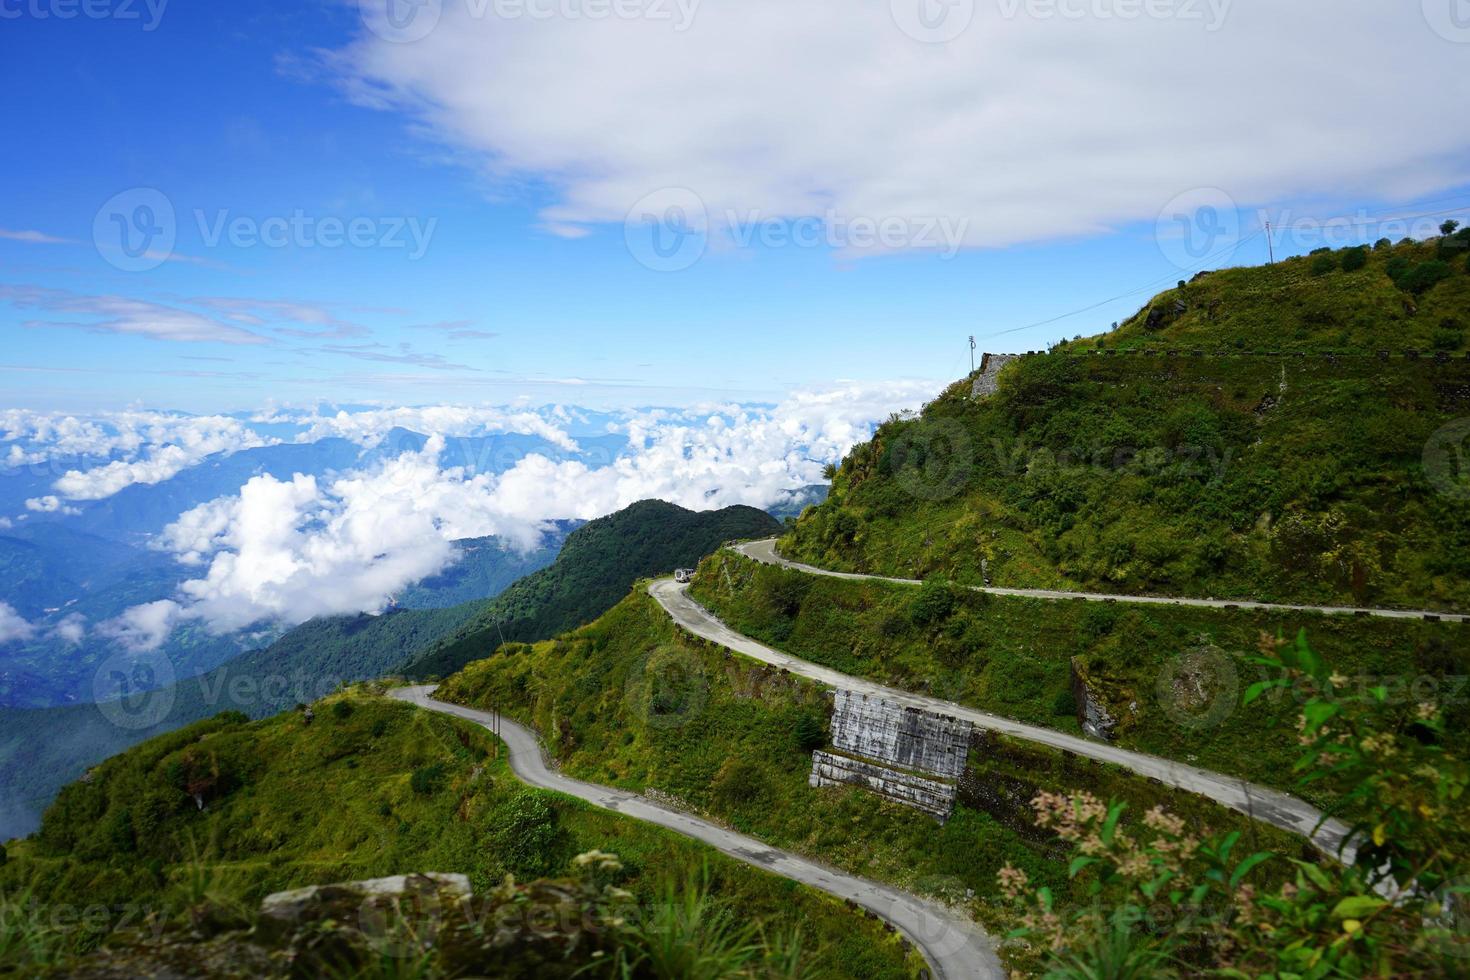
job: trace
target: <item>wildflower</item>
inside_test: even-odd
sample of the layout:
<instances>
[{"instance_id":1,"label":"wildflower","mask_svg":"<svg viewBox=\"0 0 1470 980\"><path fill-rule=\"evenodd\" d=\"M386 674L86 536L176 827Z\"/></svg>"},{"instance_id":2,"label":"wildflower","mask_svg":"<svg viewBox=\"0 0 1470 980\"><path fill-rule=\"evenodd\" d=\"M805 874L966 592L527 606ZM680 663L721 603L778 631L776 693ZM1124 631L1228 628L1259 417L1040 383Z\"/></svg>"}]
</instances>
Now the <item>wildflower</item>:
<instances>
[{"instance_id":1,"label":"wildflower","mask_svg":"<svg viewBox=\"0 0 1470 980\"><path fill-rule=\"evenodd\" d=\"M1008 899L1017 900L1029 885L1029 879L1025 872L1008 863L997 872L998 885L1003 893Z\"/></svg>"}]
</instances>

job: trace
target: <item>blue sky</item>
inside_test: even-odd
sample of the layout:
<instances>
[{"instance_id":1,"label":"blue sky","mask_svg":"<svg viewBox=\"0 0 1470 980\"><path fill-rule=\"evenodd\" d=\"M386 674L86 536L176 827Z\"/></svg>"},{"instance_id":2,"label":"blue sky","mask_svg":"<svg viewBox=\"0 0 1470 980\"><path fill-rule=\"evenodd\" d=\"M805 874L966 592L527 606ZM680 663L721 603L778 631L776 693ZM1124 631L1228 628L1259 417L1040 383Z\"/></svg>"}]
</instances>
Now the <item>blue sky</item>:
<instances>
[{"instance_id":1,"label":"blue sky","mask_svg":"<svg viewBox=\"0 0 1470 980\"><path fill-rule=\"evenodd\" d=\"M838 25L789 16L774 33L761 19L785 16L763 2L747 5L751 39L725 25L726 9L709 0L676 51L615 24L588 49L589 23L464 21L416 44L388 44L368 30L355 2L252 5L169 2L156 22L142 2L95 0L102 17L58 17L67 0L2 0L0 71L8 91L0 165L0 377L7 406L82 411L131 405L210 412L318 400L419 404L450 401L637 405L766 398L839 379L954 378L968 369L967 334L984 349L1016 350L1102 329L1179 276L1178 247L1159 236L1174 198L1199 228L1214 228L1194 210L1218 187L1239 211L1241 248L1212 256L1206 265L1264 261L1257 215L1439 214L1470 203L1465 138L1437 113L1356 102L1352 119L1331 97L1283 107L1250 133L1221 118L1207 134L1226 149L1179 153L1178 105L1248 105L1263 94L1251 81L1189 73L1170 101L1142 105L1116 92L1116 116L1094 130L1060 107L1120 75L1163 37L1224 59L1267 36L1301 40L1311 20L1242 1L1215 32L1190 24L1000 23L1078 74L1044 102L1027 101L1059 75L1008 71L1016 91L997 90L941 52L856 16ZM831 246L743 245L717 218L740 210L781 221L834 214L964 221L967 241L953 258L916 246L874 255ZM1330 51L1305 58L1304 73L1329 65L1388 98L1412 97L1391 66L1349 58L1398 30L1422 63L1462 64L1468 46L1410 10L1400 20L1350 1L1316 22ZM641 265L622 218L641 190L694 186L710 214L707 249L690 268L665 273ZM100 209L119 194L124 221L136 218L140 187L161 191L176 215L170 257L144 272L118 268L94 232ZM210 225L240 218L249 228L299 214L304 222L363 221L363 241L402 238L406 247L326 247L300 234L284 247L209 239ZM863 49L892 76L869 94L841 74ZM716 43L742 57L754 80L698 74ZM1134 294L1050 326L1015 329L1131 290ZM1440 85L1437 105L1465 104L1459 80ZM1320 241L1308 227L1279 248L1302 252ZM943 99L980 109L925 119ZM1315 134L1320 165L1301 155L1300 134ZM979 24L954 45L991 43ZM1158 131L1158 146L1118 147ZM793 69L781 47L810 53ZM811 39L831 37L838 51L825 55ZM410 228L427 234L416 256ZM884 155L901 138L911 152Z\"/></svg>"}]
</instances>

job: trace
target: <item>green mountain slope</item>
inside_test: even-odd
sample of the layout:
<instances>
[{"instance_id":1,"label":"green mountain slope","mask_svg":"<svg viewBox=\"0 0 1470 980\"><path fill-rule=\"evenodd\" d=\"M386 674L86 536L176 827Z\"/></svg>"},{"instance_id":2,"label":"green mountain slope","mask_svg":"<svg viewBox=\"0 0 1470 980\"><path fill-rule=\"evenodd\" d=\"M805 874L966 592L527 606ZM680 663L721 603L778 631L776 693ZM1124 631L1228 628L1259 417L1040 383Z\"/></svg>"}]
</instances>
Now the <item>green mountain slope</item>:
<instances>
[{"instance_id":1,"label":"green mountain slope","mask_svg":"<svg viewBox=\"0 0 1470 980\"><path fill-rule=\"evenodd\" d=\"M362 688L317 705L314 722L293 711L253 723L230 713L149 741L101 765L88 781L70 785L48 811L38 836L9 846L0 868L0 973L36 974L49 961L68 977L89 963L67 960L121 926L157 928L170 944L166 976L251 975L251 969L227 961L203 974L213 937L248 929L261 896L287 888L422 872L464 873L478 896L488 896L510 875L525 879L566 873L576 855L597 849L618 854L622 865L596 882L625 889L635 904L626 917L639 922L674 887L707 877L712 914L723 907L764 928L769 939L801 930L803 959L814 977L874 976L892 980L912 976L899 940L839 902L751 868L678 836L556 794L527 789L513 777L493 736L474 725L421 711ZM495 976L565 976L594 960L581 943L561 950L569 960L539 973L534 961ZM325 975L442 977L467 974L384 957L384 971ZM529 927L567 929L574 939L585 920L575 912L570 920L537 919ZM316 976L305 961L279 975ZM449 921L443 909L436 927L422 934L432 940ZM511 929L513 916L496 917L497 928Z\"/></svg>"},{"instance_id":2,"label":"green mountain slope","mask_svg":"<svg viewBox=\"0 0 1470 980\"><path fill-rule=\"evenodd\" d=\"M775 846L790 848L860 875L941 897L993 927L1003 923L995 875L1007 863L1024 869L1034 883L1050 886L1066 916L1087 900L1087 886L1069 877L1049 834L1037 834L1027 804L1038 793L1087 789L1102 798L1125 800L1139 813L1161 804L1197 825L1242 829L1257 843L1298 853L1301 841L1186 793L1051 750L993 738L970 754L977 785L1001 789L996 792L962 790L954 815L942 825L858 787L811 788L812 750L827 745L831 703L821 686L685 635L641 586L592 624L537 645L508 644L442 683L437 696L511 716L542 731L564 774L641 792L651 788ZM1024 965L1025 950L1010 949L1014 967Z\"/></svg>"},{"instance_id":3,"label":"green mountain slope","mask_svg":"<svg viewBox=\"0 0 1470 980\"><path fill-rule=\"evenodd\" d=\"M1434 262L1434 245L1412 245L1372 253L1365 269L1311 274L1311 256L1271 267L1214 273L1161 296L1116 332L1005 365L995 394L976 398L969 378L948 388L917 417L891 419L841 463L828 501L807 512L781 546L787 555L827 567L908 577L946 576L996 585L1414 608L1470 609L1470 477L1463 463L1470 422L1470 373L1459 325L1470 323L1470 276L1456 256L1451 277L1418 294L1399 287L1388 275L1389 264ZM1445 360L1403 356L1433 336ZM1186 310L1149 327L1151 309Z\"/></svg>"},{"instance_id":4,"label":"green mountain slope","mask_svg":"<svg viewBox=\"0 0 1470 980\"><path fill-rule=\"evenodd\" d=\"M617 603L638 578L669 572L678 567L692 567L726 541L777 534L782 526L767 513L740 505L709 512L693 512L662 501L646 500L585 525L569 535L555 563L519 581L482 608L453 635L421 652L404 667L404 672L414 677L445 676L505 642L542 640L589 622Z\"/></svg>"}]
</instances>

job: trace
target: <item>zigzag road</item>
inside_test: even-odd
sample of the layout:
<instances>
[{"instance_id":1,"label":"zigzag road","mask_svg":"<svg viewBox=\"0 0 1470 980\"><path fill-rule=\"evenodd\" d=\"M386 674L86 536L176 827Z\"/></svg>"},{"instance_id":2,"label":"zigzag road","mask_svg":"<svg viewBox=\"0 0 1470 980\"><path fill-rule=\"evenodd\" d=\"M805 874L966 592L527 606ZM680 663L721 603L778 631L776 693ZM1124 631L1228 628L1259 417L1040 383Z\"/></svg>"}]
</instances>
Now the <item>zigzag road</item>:
<instances>
[{"instance_id":1,"label":"zigzag road","mask_svg":"<svg viewBox=\"0 0 1470 980\"><path fill-rule=\"evenodd\" d=\"M1005 978L989 937L973 922L924 899L872 881L838 871L677 810L662 806L638 794L572 779L548 768L538 737L532 731L502 717L497 719L489 713L432 699L433 685L398 688L390 695L421 708L466 719L497 732L508 748L510 768L519 779L533 786L573 796L592 805L660 826L704 843L742 862L856 903L894 926L921 951L937 979Z\"/></svg>"},{"instance_id":2,"label":"zigzag road","mask_svg":"<svg viewBox=\"0 0 1470 980\"><path fill-rule=\"evenodd\" d=\"M1246 601L1152 596L1129 596L1061 590L1025 589L984 586L969 586L973 590L994 595L1060 600L1190 606L1221 609L1240 609L1337 615L1353 615L1400 619L1421 619L1470 622L1470 615L1435 611L1282 604ZM775 552L776 539L772 538L733 545L734 550L747 557L766 564L777 565L810 574L852 580L871 580L903 585L921 585L919 580L832 571L785 559Z\"/></svg>"},{"instance_id":3,"label":"zigzag road","mask_svg":"<svg viewBox=\"0 0 1470 980\"><path fill-rule=\"evenodd\" d=\"M977 727L1106 762L1181 789L1200 794L1258 820L1307 837L1324 852L1351 861L1353 849L1344 844L1349 827L1335 819L1324 820L1321 812L1302 800L1258 784L1122 748L1023 723L946 701L895 689L790 656L732 630L692 598L683 586L668 578L651 583L649 593L681 627L706 640L825 685L877 697L926 711L969 721Z\"/></svg>"}]
</instances>

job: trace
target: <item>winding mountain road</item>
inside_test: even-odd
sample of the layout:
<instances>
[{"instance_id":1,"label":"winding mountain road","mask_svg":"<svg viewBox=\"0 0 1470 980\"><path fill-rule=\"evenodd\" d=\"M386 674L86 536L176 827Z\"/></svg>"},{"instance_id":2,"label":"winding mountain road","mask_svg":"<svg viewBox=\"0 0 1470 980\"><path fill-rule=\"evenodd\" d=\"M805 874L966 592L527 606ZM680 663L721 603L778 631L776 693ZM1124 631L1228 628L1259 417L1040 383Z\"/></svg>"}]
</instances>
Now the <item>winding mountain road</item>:
<instances>
[{"instance_id":1,"label":"winding mountain road","mask_svg":"<svg viewBox=\"0 0 1470 980\"><path fill-rule=\"evenodd\" d=\"M390 695L420 708L469 720L498 733L507 746L512 772L526 784L576 797L594 806L657 825L706 844L742 862L856 903L895 927L916 946L928 962L935 977L951 980L1006 977L989 937L976 924L932 902L873 881L838 871L627 791L580 781L550 770L535 733L505 717L433 699L433 684L395 689Z\"/></svg>"},{"instance_id":2,"label":"winding mountain road","mask_svg":"<svg viewBox=\"0 0 1470 980\"><path fill-rule=\"evenodd\" d=\"M1283 604L1248 601L1150 596L1133 596L1060 590L1004 588L989 586L967 586L973 590L993 595L1046 599L1184 606L1223 609L1238 609L1335 615L1357 615L1397 619L1423 619L1453 622L1470 622L1470 615L1424 610L1412 610ZM914 586L922 584L920 580L833 571L785 559L776 552L776 538L770 538L731 546L740 554L762 563L780 566L810 574L849 580L867 580Z\"/></svg>"},{"instance_id":3,"label":"winding mountain road","mask_svg":"<svg viewBox=\"0 0 1470 980\"><path fill-rule=\"evenodd\" d=\"M1306 802L1268 787L1135 751L1023 723L944 700L903 691L790 656L732 630L687 594L687 586L662 578L650 584L649 593L679 625L691 633L736 652L825 685L877 697L930 712L968 721L980 728L1109 763L1211 799L1255 819L1308 838L1323 852L1350 862L1354 851L1345 841L1350 828L1334 818L1323 821L1321 812Z\"/></svg>"}]
</instances>

